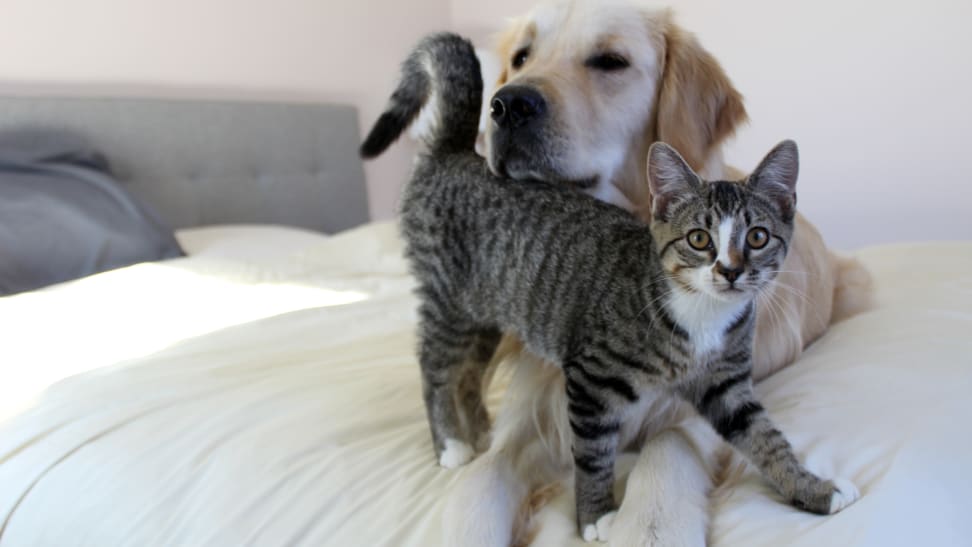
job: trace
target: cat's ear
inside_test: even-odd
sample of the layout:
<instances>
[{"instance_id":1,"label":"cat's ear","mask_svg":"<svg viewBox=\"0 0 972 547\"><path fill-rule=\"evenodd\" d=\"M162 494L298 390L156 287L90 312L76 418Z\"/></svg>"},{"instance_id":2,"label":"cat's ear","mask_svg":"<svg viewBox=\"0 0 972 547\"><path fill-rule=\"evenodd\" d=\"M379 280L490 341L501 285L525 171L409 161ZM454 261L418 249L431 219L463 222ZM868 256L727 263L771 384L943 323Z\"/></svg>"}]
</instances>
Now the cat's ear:
<instances>
[{"instance_id":1,"label":"cat's ear","mask_svg":"<svg viewBox=\"0 0 972 547\"><path fill-rule=\"evenodd\" d=\"M796 185L799 169L799 158L797 144L791 140L784 140L773 148L760 163L747 180L747 184L756 191L777 201L780 205L786 217L790 217L794 214L796 203Z\"/></svg>"},{"instance_id":2,"label":"cat's ear","mask_svg":"<svg viewBox=\"0 0 972 547\"><path fill-rule=\"evenodd\" d=\"M669 210L676 200L696 193L701 183L697 175L678 152L670 146L662 142L656 142L651 145L648 155L648 178L652 201L652 218L660 220L667 220Z\"/></svg>"}]
</instances>

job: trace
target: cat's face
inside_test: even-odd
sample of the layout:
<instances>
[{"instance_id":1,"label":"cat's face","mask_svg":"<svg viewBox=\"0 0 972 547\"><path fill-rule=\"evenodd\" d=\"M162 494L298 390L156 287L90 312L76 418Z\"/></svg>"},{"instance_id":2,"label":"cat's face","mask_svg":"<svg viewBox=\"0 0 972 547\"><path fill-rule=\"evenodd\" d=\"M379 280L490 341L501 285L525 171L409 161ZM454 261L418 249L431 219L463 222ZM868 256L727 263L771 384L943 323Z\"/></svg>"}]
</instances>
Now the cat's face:
<instances>
[{"instance_id":1,"label":"cat's face","mask_svg":"<svg viewBox=\"0 0 972 547\"><path fill-rule=\"evenodd\" d=\"M797 171L797 151L792 141L785 141L774 149L744 182L703 182L669 146L654 145L650 154L649 171L654 199L652 230L657 243L664 269L675 286L684 292L705 294L722 301L735 301L753 298L773 280L783 264L792 234L796 199L794 191Z\"/></svg>"}]
</instances>

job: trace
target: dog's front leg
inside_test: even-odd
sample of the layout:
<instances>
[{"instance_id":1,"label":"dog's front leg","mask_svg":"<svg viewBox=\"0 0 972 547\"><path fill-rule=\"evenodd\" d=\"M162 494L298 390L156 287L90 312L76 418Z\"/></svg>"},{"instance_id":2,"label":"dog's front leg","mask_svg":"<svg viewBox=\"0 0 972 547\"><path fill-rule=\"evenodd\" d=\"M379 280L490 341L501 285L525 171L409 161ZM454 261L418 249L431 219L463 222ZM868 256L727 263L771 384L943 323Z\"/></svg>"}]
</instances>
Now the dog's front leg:
<instances>
[{"instance_id":1,"label":"dog's front leg","mask_svg":"<svg viewBox=\"0 0 972 547\"><path fill-rule=\"evenodd\" d=\"M718 455L723 442L706 421L692 411L692 415L662 431L644 443L634 467L627 479L624 497L611 529L610 544L615 547L705 547L709 520L709 494L712 488L712 473L718 466Z\"/></svg>"}]
</instances>

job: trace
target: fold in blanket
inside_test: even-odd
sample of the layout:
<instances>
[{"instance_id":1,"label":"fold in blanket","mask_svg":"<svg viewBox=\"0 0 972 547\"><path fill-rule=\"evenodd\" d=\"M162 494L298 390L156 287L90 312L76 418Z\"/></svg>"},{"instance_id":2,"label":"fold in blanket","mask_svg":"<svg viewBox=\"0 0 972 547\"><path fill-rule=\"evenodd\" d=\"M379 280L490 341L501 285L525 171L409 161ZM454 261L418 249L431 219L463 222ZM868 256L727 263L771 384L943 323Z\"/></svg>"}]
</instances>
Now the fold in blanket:
<instances>
[{"instance_id":1,"label":"fold in blanket","mask_svg":"<svg viewBox=\"0 0 972 547\"><path fill-rule=\"evenodd\" d=\"M82 137L59 130L27 129L0 133L0 296L29 290L140 262L164 259L183 255L171 229L149 207L127 192L111 174L106 156L88 145Z\"/></svg>"}]
</instances>

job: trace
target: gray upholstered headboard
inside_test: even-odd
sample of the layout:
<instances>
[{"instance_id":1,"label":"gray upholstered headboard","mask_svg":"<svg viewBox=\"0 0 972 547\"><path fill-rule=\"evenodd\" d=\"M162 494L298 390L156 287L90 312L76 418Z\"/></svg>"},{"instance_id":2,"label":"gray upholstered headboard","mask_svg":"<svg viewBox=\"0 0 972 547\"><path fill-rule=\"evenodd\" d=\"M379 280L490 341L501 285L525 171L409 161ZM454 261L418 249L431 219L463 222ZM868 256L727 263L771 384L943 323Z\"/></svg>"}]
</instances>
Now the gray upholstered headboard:
<instances>
[{"instance_id":1,"label":"gray upholstered headboard","mask_svg":"<svg viewBox=\"0 0 972 547\"><path fill-rule=\"evenodd\" d=\"M350 106L327 104L283 104L143 99L106 99L35 97L0 97L0 130L24 127L60 128L84 136L109 158L114 173L130 191L147 201L175 228L224 223L270 223L297 226L330 233L368 221L367 198L362 163L358 156L359 135L355 108Z\"/></svg>"}]
</instances>

